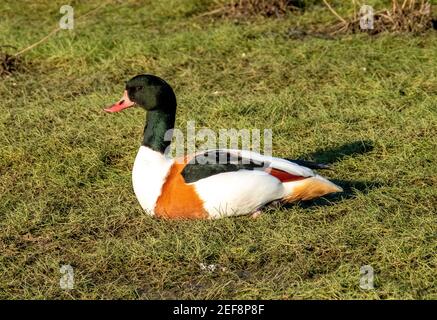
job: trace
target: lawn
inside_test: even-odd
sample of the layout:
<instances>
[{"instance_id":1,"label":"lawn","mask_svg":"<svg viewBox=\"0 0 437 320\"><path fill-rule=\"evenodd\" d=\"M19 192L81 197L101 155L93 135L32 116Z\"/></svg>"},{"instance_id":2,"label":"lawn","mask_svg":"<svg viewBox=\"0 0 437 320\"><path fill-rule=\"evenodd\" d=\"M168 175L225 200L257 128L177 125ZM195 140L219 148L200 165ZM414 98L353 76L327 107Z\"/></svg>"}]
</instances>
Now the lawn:
<instances>
[{"instance_id":1,"label":"lawn","mask_svg":"<svg viewBox=\"0 0 437 320\"><path fill-rule=\"evenodd\" d=\"M0 299L311 299L437 299L437 163L437 32L432 30L419 35L384 33L374 36L363 33L327 38L312 36L294 37L291 30L308 28L337 19L323 4L309 6L305 12L292 13L280 18L259 16L239 19L201 15L214 9L213 0L110 1L85 18L78 18L102 2L94 1L71 1L77 19L73 30L62 30L22 55L19 70L0 80ZM145 114L136 108L117 115L106 115L101 109L120 98L126 80L139 73L153 73L165 79L174 87L178 99L177 128L184 130L188 121L195 121L198 128L272 129L274 155L331 163L332 170L320 172L345 188L344 194L282 207L272 207L257 219L242 217L208 221L169 221L152 219L141 210L131 187L131 168L141 140ZM13 45L0 49L15 52L41 39L59 24L61 1L3 1L0 5L0 45ZM375 275L374 290L360 289L360 266L371 265ZM71 265L74 270L74 290L60 288L61 265ZM329 1L344 16L353 10L348 1ZM366 1L378 9L390 1Z\"/></svg>"}]
</instances>

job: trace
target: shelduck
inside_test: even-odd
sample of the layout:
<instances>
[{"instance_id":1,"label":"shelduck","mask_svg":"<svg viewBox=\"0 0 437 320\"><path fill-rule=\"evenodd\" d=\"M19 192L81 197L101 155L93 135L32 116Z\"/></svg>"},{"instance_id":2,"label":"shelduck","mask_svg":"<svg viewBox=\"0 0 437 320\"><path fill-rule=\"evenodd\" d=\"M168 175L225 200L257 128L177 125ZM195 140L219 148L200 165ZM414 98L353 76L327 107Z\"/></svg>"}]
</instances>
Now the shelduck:
<instances>
[{"instance_id":1,"label":"shelduck","mask_svg":"<svg viewBox=\"0 0 437 320\"><path fill-rule=\"evenodd\" d=\"M258 216L262 208L274 201L290 202L313 199L331 193L343 191L340 187L312 171L311 169L286 159L265 156L252 151L229 149L207 150L186 156L182 159L172 159L166 156L164 152L171 143L165 133L174 128L177 102L174 91L166 81L154 75L145 74L136 76L127 82L124 93L120 101L104 110L113 113L135 106L145 108L147 114L142 143L135 159L132 174L133 189L142 208L151 216L173 219L212 219L230 216L247 215ZM208 160L213 159L220 161L205 161L205 156ZM198 161L200 156L204 161Z\"/></svg>"}]
</instances>

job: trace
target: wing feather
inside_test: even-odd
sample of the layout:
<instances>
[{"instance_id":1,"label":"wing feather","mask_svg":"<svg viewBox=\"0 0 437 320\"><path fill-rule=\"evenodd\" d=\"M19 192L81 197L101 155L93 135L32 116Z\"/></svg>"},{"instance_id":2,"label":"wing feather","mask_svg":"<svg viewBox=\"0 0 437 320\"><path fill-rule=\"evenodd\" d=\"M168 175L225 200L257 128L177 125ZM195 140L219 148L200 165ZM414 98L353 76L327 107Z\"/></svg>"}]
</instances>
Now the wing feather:
<instances>
[{"instance_id":1,"label":"wing feather","mask_svg":"<svg viewBox=\"0 0 437 320\"><path fill-rule=\"evenodd\" d=\"M245 150L227 149L211 149L202 152L196 153L192 159L187 164L181 173L187 183L192 183L197 181L217 174L242 170L262 170L267 172L284 182L298 180L301 178L316 176L314 172L308 168L281 158L265 156L255 152Z\"/></svg>"}]
</instances>

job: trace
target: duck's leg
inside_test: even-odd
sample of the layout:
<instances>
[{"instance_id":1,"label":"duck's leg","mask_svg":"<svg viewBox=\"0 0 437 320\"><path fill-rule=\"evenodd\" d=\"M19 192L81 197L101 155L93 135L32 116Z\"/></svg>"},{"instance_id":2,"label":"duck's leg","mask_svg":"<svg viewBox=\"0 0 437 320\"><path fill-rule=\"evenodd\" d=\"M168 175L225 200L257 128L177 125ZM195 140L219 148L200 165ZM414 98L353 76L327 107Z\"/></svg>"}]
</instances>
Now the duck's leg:
<instances>
[{"instance_id":1,"label":"duck's leg","mask_svg":"<svg viewBox=\"0 0 437 320\"><path fill-rule=\"evenodd\" d=\"M251 214L251 218L255 219L259 217L260 216L262 212L261 210L259 210L255 211L255 212Z\"/></svg>"}]
</instances>

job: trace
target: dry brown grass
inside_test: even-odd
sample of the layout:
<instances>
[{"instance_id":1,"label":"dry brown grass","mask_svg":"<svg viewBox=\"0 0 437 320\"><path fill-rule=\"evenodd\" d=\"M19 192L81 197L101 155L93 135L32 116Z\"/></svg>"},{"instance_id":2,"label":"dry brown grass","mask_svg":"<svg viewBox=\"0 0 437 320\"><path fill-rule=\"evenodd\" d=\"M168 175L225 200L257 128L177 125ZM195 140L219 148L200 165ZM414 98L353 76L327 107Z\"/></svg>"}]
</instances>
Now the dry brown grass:
<instances>
[{"instance_id":1,"label":"dry brown grass","mask_svg":"<svg viewBox=\"0 0 437 320\"><path fill-rule=\"evenodd\" d=\"M302 1L296 0L231 0L231 1L220 5L215 9L202 15L212 15L224 17L242 18L259 15L269 17L279 17L284 16L287 12L300 10L303 5Z\"/></svg>"},{"instance_id":2,"label":"dry brown grass","mask_svg":"<svg viewBox=\"0 0 437 320\"><path fill-rule=\"evenodd\" d=\"M405 0L399 2L396 0L392 0L392 4L390 9L384 9L374 13L374 18L373 29L362 29L360 26L360 16L358 15L357 2L353 1L355 6L354 15L350 17L346 18L341 17L329 4L326 0L323 0L325 4L338 19L340 21L328 26L324 31L332 35L335 34L350 33L367 32L371 34L378 34L382 32L389 32L398 33L402 32L415 33L421 33L432 28L433 24L432 22L431 5L429 1Z\"/></svg>"},{"instance_id":3,"label":"dry brown grass","mask_svg":"<svg viewBox=\"0 0 437 320\"><path fill-rule=\"evenodd\" d=\"M0 52L0 77L4 77L8 76L17 71L22 71L26 68L25 67L23 60L19 58L14 56L13 54L10 54L5 50L1 51ZM4 48L10 46L0 46Z\"/></svg>"}]
</instances>

